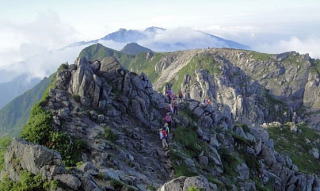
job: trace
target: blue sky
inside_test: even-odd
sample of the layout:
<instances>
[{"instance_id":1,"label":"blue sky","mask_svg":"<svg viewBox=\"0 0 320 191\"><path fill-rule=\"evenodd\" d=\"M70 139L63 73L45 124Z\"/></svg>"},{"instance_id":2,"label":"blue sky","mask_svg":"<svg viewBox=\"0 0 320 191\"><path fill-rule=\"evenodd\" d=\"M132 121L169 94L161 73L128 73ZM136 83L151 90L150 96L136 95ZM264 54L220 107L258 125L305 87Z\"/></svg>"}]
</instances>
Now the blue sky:
<instances>
[{"instance_id":1,"label":"blue sky","mask_svg":"<svg viewBox=\"0 0 320 191\"><path fill-rule=\"evenodd\" d=\"M301 53L309 53L313 57L320 58L320 0L192 0L89 0L30 0L26 1L20 0L0 0L0 70L34 55L40 55L51 50L56 49L77 41L97 39L120 28L135 29L143 29L150 26L157 26L172 29L181 27L199 30L249 45L255 50L263 52L276 53L295 50Z\"/></svg>"},{"instance_id":2,"label":"blue sky","mask_svg":"<svg viewBox=\"0 0 320 191\"><path fill-rule=\"evenodd\" d=\"M31 22L40 15L46 15L48 12L56 15L62 20L64 24L73 28L79 37L87 40L100 37L119 28L143 28L153 25L169 28L176 27L192 27L215 32L219 29L221 34L226 33L246 31L251 33L256 32L262 32L277 33L286 35L305 36L317 35L316 29L319 29L320 15L319 11L320 5L320 1L316 0L223 0L196 0L192 1L188 0L163 0L159 1L153 0L92 0L88 1L82 0L50 0L46 1L40 0L30 0L26 1L16 0L5 1L1 0L0 17L0 21L23 23Z\"/></svg>"}]
</instances>

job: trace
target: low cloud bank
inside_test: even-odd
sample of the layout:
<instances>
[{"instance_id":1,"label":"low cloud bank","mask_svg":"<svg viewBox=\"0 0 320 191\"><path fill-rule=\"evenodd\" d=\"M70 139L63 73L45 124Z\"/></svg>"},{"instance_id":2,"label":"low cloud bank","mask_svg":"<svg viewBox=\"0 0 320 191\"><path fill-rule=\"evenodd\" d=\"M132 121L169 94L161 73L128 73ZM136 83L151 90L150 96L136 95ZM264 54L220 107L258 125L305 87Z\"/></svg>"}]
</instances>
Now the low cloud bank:
<instances>
[{"instance_id":1,"label":"low cloud bank","mask_svg":"<svg viewBox=\"0 0 320 191\"><path fill-rule=\"evenodd\" d=\"M49 75L52 70L59 63L65 62L70 56L70 51L62 53L54 54L52 50L59 48L64 45L78 40L76 36L77 34L70 26L62 22L56 14L52 12L47 12L45 13L39 13L34 21L25 23L9 22L0 21L0 76L5 75L5 77L0 77L0 81L7 81L18 75L27 73L28 74L35 77L41 77ZM77 52L75 50L71 52Z\"/></svg>"},{"instance_id":2,"label":"low cloud bank","mask_svg":"<svg viewBox=\"0 0 320 191\"><path fill-rule=\"evenodd\" d=\"M252 48L258 51L272 53L278 53L290 51L295 51L304 54L308 53L311 57L318 58L320 58L320 38L318 37L311 37L305 38L291 37L290 39L286 40L281 40L277 42L260 44L257 44Z\"/></svg>"}]
</instances>

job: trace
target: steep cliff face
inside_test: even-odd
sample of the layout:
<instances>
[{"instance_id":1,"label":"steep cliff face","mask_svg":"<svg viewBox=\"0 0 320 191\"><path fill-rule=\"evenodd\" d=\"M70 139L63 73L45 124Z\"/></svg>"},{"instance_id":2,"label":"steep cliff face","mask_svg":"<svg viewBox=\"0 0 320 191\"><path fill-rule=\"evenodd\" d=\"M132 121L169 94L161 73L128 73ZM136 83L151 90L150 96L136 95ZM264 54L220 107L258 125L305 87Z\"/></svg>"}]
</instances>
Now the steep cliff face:
<instances>
[{"instance_id":1,"label":"steep cliff face","mask_svg":"<svg viewBox=\"0 0 320 191\"><path fill-rule=\"evenodd\" d=\"M2 176L18 182L25 181L20 172L29 172L35 176L40 174L46 183L42 182L41 185L47 185L47 181L55 182L55 190L143 190L158 190L173 191L180 190L187 191L191 189L202 188L206 190L259 190L263 189L282 190L320 190L320 181L317 176L301 173L291 159L276 152L266 130L258 126L248 126L243 124L235 123L230 109L223 104L216 102L210 105L204 104L196 100L187 98L180 101L178 105L179 112L173 116L175 126L171 128L168 150L162 149L158 133L159 129L163 126L162 121L163 113L167 112L168 102L166 97L153 90L151 83L145 75L138 75L123 68L115 58L107 57L99 61L89 61L84 58L79 58L74 65L62 65L56 75L56 79L47 95L43 100L33 111L32 116L21 136L34 144L19 140L14 140L7 150ZM228 85L215 83L215 76L207 75L208 71L201 71L196 73L196 80L204 82L197 87L209 90L208 96L215 97L219 86L224 87ZM196 90L191 91L193 83L185 83L185 92L198 99L202 98L203 94L197 94ZM230 68L216 71L236 72L241 70ZM246 87L260 91L260 86L252 84ZM228 91L235 94L237 89L230 88ZM33 116L40 115L39 119ZM80 141L82 146L77 146ZM189 80L193 81L192 75Z\"/></svg>"}]
</instances>

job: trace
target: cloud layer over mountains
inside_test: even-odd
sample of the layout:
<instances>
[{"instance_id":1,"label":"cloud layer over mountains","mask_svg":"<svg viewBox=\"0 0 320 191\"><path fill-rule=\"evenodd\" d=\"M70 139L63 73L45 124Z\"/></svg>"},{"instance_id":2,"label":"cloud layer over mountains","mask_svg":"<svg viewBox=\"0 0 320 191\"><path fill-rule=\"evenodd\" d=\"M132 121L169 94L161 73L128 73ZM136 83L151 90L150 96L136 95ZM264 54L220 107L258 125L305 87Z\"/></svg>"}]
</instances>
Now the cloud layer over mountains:
<instances>
[{"instance_id":1,"label":"cloud layer over mountains","mask_svg":"<svg viewBox=\"0 0 320 191\"><path fill-rule=\"evenodd\" d=\"M70 55L62 55L58 54L57 56L64 56L60 58L51 57L52 50L59 48L64 45L73 42L78 39L75 36L76 32L68 25L61 21L61 19L54 12L48 12L46 13L39 13L35 19L36 20L29 21L22 23L11 21L6 21L0 20L0 82L10 78L10 73L29 73L35 76L42 77L47 74L48 70L52 71L53 65L56 66L55 62L65 61L65 57Z\"/></svg>"},{"instance_id":2,"label":"cloud layer over mountains","mask_svg":"<svg viewBox=\"0 0 320 191\"><path fill-rule=\"evenodd\" d=\"M320 57L320 37L316 35L310 36L306 35L294 36L282 32L280 26L278 31L273 32L269 29L262 30L261 25L260 27L246 26L210 26L203 28L178 27L165 30L157 27L151 27L144 30L131 30L121 29L100 39L86 42L81 42L81 38L75 29L63 21L58 15L52 12L46 13L39 13L35 20L28 20L22 23L0 20L0 83L12 79L20 74L28 73L31 76L40 78L48 75L54 71L59 64L66 62L72 63L81 50L88 45L98 42L108 47L119 50L128 43L134 41L142 45L155 51L169 51L213 47L249 48L242 44L249 45L252 50L270 53L277 53L289 51L296 51L302 53L308 53L313 57ZM214 36L209 34L216 34L219 36L237 41L238 42L231 41ZM74 44L71 43L78 42Z\"/></svg>"}]
</instances>

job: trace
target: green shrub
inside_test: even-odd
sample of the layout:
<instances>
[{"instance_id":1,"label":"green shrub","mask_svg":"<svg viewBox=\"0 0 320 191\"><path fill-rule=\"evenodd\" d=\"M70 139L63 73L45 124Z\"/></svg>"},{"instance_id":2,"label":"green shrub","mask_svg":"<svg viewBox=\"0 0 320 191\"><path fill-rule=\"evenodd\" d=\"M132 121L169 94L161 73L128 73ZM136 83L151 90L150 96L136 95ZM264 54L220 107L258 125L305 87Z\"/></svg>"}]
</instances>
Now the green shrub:
<instances>
[{"instance_id":1,"label":"green shrub","mask_svg":"<svg viewBox=\"0 0 320 191\"><path fill-rule=\"evenodd\" d=\"M53 117L51 113L43 108L43 105L47 102L50 89L54 86L54 82L52 82L44 94L44 96L39 103L33 106L28 123L24 127L22 130L21 135L22 138L30 142L46 146L51 149L58 151L61 155L65 165L69 166L73 166L79 161L81 152L86 147L83 141L74 138L67 134L63 132L53 128L52 121L53 123Z\"/></svg>"},{"instance_id":2,"label":"green shrub","mask_svg":"<svg viewBox=\"0 0 320 191\"><path fill-rule=\"evenodd\" d=\"M115 190L123 190L132 191L136 191L139 190L134 187L129 185L127 185L127 184L123 182L118 180L113 179L110 181L110 185L113 187L114 187Z\"/></svg>"},{"instance_id":3,"label":"green shrub","mask_svg":"<svg viewBox=\"0 0 320 191\"><path fill-rule=\"evenodd\" d=\"M149 191L156 191L157 189L152 185L148 185L146 189Z\"/></svg>"},{"instance_id":4,"label":"green shrub","mask_svg":"<svg viewBox=\"0 0 320 191\"><path fill-rule=\"evenodd\" d=\"M40 104L41 103L37 104L32 108L30 117L28 122L23 128L21 133L21 137L28 141L39 144L48 146L45 144L48 143L49 139L49 135L52 130L53 132L52 125L52 116L49 112L44 110L41 106Z\"/></svg>"},{"instance_id":5,"label":"green shrub","mask_svg":"<svg viewBox=\"0 0 320 191\"><path fill-rule=\"evenodd\" d=\"M55 130L51 127L51 119L49 114L45 113L39 113L39 114L30 118L30 121L37 121L34 123L28 123L25 127L22 132L21 137L28 141L38 144L44 145L51 149L58 151L61 155L65 165L69 166L73 166L80 160L80 156L81 152L85 149L85 144L83 141L76 139L61 131Z\"/></svg>"},{"instance_id":6,"label":"green shrub","mask_svg":"<svg viewBox=\"0 0 320 191\"><path fill-rule=\"evenodd\" d=\"M7 177L4 177L4 179L0 181L0 191L37 191L50 190L54 190L56 189L58 185L57 181L49 181L42 179L41 175L34 175L29 172L25 171L21 171L20 174L20 181L16 182L14 182Z\"/></svg>"},{"instance_id":7,"label":"green shrub","mask_svg":"<svg viewBox=\"0 0 320 191\"><path fill-rule=\"evenodd\" d=\"M210 182L217 185L219 187L225 187L224 183L219 180L215 178L211 175L205 177L208 179L209 183Z\"/></svg>"},{"instance_id":8,"label":"green shrub","mask_svg":"<svg viewBox=\"0 0 320 191\"><path fill-rule=\"evenodd\" d=\"M234 138L235 142L243 146L249 146L253 144L252 142L243 137L232 132L231 133L232 137Z\"/></svg>"},{"instance_id":9,"label":"green shrub","mask_svg":"<svg viewBox=\"0 0 320 191\"><path fill-rule=\"evenodd\" d=\"M237 127L241 127L244 131L244 132L248 133L246 132L250 132L250 130L247 124L237 123L235 125L236 129Z\"/></svg>"},{"instance_id":10,"label":"green shrub","mask_svg":"<svg viewBox=\"0 0 320 191\"><path fill-rule=\"evenodd\" d=\"M58 69L58 72L60 72L68 69L69 67L68 63L64 63L66 64L61 64Z\"/></svg>"},{"instance_id":11,"label":"green shrub","mask_svg":"<svg viewBox=\"0 0 320 191\"><path fill-rule=\"evenodd\" d=\"M181 151L176 148L174 148L170 147L169 154L168 152L170 160L173 161L173 167L175 175L175 177L186 176L188 177L197 175L197 173L193 171L186 165L185 166L184 159L189 156L187 155L182 151Z\"/></svg>"},{"instance_id":12,"label":"green shrub","mask_svg":"<svg viewBox=\"0 0 320 191\"><path fill-rule=\"evenodd\" d=\"M110 140L108 141L115 142L118 138L118 136L114 133L113 132L111 128L109 127L104 127L104 135L105 139Z\"/></svg>"},{"instance_id":13,"label":"green shrub","mask_svg":"<svg viewBox=\"0 0 320 191\"><path fill-rule=\"evenodd\" d=\"M4 166L3 167L4 163L4 155L6 151L6 150L9 145L11 141L11 138L9 137L4 137L0 138L0 171L2 170Z\"/></svg>"},{"instance_id":14,"label":"green shrub","mask_svg":"<svg viewBox=\"0 0 320 191\"><path fill-rule=\"evenodd\" d=\"M81 157L81 153L85 148L86 146L84 142L78 139L76 139L62 132L57 131L54 131L50 132L49 137L48 147L57 151L60 153L66 166L74 166L79 162Z\"/></svg>"},{"instance_id":15,"label":"green shrub","mask_svg":"<svg viewBox=\"0 0 320 191\"><path fill-rule=\"evenodd\" d=\"M204 191L204 189L192 186L193 187L189 187L188 190L189 191Z\"/></svg>"},{"instance_id":16,"label":"green shrub","mask_svg":"<svg viewBox=\"0 0 320 191\"><path fill-rule=\"evenodd\" d=\"M224 171L227 175L236 176L237 176L236 171L235 173L236 166L242 162L241 158L237 155L239 154L235 152L230 152L225 149L221 149L220 148L219 153L221 157L221 161L223 162Z\"/></svg>"},{"instance_id":17,"label":"green shrub","mask_svg":"<svg viewBox=\"0 0 320 191\"><path fill-rule=\"evenodd\" d=\"M191 157L196 157L205 147L201 141L199 139L195 131L190 127L178 127L174 132L174 137L175 141L179 143L186 149L187 153L191 155Z\"/></svg>"},{"instance_id":18,"label":"green shrub","mask_svg":"<svg viewBox=\"0 0 320 191\"><path fill-rule=\"evenodd\" d=\"M196 176L197 174L197 173L192 171L190 168L190 167L183 163L179 164L177 164L177 163L173 165L175 176L176 177L184 176L189 177Z\"/></svg>"}]
</instances>

